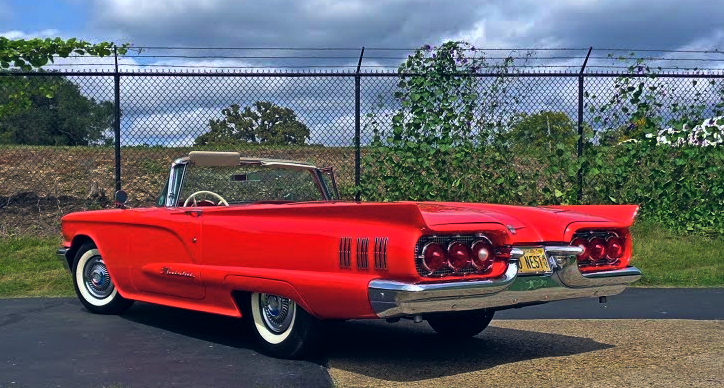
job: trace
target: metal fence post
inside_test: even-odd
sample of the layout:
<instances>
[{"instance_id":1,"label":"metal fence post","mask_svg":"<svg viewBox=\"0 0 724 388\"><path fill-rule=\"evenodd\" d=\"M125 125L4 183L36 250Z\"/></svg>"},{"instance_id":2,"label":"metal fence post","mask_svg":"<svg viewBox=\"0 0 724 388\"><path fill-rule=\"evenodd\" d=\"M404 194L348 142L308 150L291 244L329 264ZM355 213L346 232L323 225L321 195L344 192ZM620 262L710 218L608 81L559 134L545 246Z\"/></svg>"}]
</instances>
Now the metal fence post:
<instances>
[{"instance_id":1,"label":"metal fence post","mask_svg":"<svg viewBox=\"0 0 724 388\"><path fill-rule=\"evenodd\" d=\"M360 187L361 179L361 99L361 81L360 70L364 52L364 47L362 47L355 75L355 134L354 138L355 146L355 201L359 202L361 199L361 191Z\"/></svg>"},{"instance_id":2,"label":"metal fence post","mask_svg":"<svg viewBox=\"0 0 724 388\"><path fill-rule=\"evenodd\" d=\"M120 75L118 67L118 56L117 47L114 46L115 69L114 74L114 133L115 163L115 187L116 191L121 190L121 157L120 146L121 142L120 135L120 121L121 117L120 102Z\"/></svg>"},{"instance_id":3,"label":"metal fence post","mask_svg":"<svg viewBox=\"0 0 724 388\"><path fill-rule=\"evenodd\" d=\"M584 136L583 123L584 99L584 72L593 47L589 47L589 49L579 73L578 82L578 138L577 155L579 162L583 155ZM581 164L578 171L578 203L581 204L583 199L583 168Z\"/></svg>"}]
</instances>

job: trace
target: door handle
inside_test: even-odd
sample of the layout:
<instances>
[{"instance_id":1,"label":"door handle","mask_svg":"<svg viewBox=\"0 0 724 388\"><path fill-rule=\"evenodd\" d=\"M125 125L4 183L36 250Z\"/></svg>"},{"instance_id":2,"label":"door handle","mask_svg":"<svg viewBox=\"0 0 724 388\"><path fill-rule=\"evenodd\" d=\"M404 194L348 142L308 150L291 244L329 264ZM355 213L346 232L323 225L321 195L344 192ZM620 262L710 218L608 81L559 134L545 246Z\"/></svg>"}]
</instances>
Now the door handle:
<instances>
[{"instance_id":1,"label":"door handle","mask_svg":"<svg viewBox=\"0 0 724 388\"><path fill-rule=\"evenodd\" d=\"M193 217L199 217L202 215L202 211L200 210L185 210L184 213Z\"/></svg>"}]
</instances>

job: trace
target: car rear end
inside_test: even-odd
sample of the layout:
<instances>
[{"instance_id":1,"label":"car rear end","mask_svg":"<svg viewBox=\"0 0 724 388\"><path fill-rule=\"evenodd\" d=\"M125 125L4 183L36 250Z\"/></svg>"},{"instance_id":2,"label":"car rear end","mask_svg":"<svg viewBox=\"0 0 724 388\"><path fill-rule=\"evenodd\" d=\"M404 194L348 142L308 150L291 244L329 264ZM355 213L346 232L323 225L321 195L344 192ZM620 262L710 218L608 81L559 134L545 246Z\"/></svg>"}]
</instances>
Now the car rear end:
<instances>
[{"instance_id":1,"label":"car rear end","mask_svg":"<svg viewBox=\"0 0 724 388\"><path fill-rule=\"evenodd\" d=\"M455 224L453 214L463 210L444 210L451 214L444 224L432 225L423 231L414 248L413 262L417 277L412 281L377 279L369 283L369 301L377 316L384 318L414 317L422 319L424 315L486 309L497 310L538 304L565 299L612 296L622 292L627 286L641 277L640 271L629 265L633 247L629 230L630 222L602 219L596 216L569 214L556 218L553 211L549 219L534 220L539 209L521 209L517 217L526 218L529 222L513 224L509 216L503 223L492 222L496 214L480 213L480 223L470 222L471 218L465 218L467 223ZM632 210L612 207L608 210ZM530 236L543 236L536 241Z\"/></svg>"}]
</instances>

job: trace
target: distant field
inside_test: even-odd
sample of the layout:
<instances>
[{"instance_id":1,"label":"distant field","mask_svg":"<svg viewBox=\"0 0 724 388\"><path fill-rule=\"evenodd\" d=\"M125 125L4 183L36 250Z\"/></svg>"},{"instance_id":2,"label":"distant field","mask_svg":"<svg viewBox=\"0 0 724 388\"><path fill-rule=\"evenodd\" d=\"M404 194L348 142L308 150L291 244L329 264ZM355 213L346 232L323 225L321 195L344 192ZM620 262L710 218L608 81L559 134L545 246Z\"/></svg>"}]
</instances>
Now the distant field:
<instances>
[{"instance_id":1,"label":"distant field","mask_svg":"<svg viewBox=\"0 0 724 388\"><path fill-rule=\"evenodd\" d=\"M110 196L114 190L114 149L110 147L59 147L37 146L0 146L0 197L7 197L24 192L32 192L41 197L71 196L81 198L94 194L95 186ZM123 188L129 193L131 200L146 203L155 199L174 159L188 154L193 148L137 147L124 147L121 151L121 165ZM239 151L243 156L288 159L310 162L319 166L334 166L341 182L349 182L353 181L354 161L354 149L350 147L296 146L270 146L257 145L240 148L236 147L223 149ZM201 146L193 150L204 150Z\"/></svg>"}]
</instances>

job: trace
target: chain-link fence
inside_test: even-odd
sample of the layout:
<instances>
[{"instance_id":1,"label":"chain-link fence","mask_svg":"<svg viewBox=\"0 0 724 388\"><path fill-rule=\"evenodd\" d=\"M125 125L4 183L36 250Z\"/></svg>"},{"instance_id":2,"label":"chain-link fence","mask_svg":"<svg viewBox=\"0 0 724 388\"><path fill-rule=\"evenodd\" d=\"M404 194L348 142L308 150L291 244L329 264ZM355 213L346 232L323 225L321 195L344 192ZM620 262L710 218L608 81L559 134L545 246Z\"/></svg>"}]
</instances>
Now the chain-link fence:
<instances>
[{"instance_id":1,"label":"chain-link fence","mask_svg":"<svg viewBox=\"0 0 724 388\"><path fill-rule=\"evenodd\" d=\"M239 151L243 156L299 160L335 168L341 191L347 199L354 199L355 187L364 176L360 164L375 133L389 133L393 125L392 118L402 107L396 95L401 75L394 73L336 72L328 73L300 72L272 73L196 72L38 72L34 73L7 73L0 77L0 105L7 107L21 95L22 104L9 113L0 111L0 235L19 225L40 233L55 226L60 215L71 211L108 207L114 192L119 186L130 194L132 206L147 206L155 203L172 161L194 149ZM478 93L486 99L479 107L477 120L497 123L504 132L521 118L554 111L574 126L566 134L573 153L585 152L585 147L575 147L579 131L584 133L584 140L596 145L604 140L602 131L631 129L633 112L641 108L640 101L649 101L664 127L671 126L692 107L705 106L697 112L704 118L713 117L722 101L724 75L718 73L638 74L521 72L512 74L476 74ZM544 147L555 147L550 123L533 128ZM596 181L587 181L587 172L582 170L578 181L563 182L578 187L582 195ZM521 157L512 161L524 169L540 169L540 159ZM525 147L531 136L517 140Z\"/></svg>"}]
</instances>

